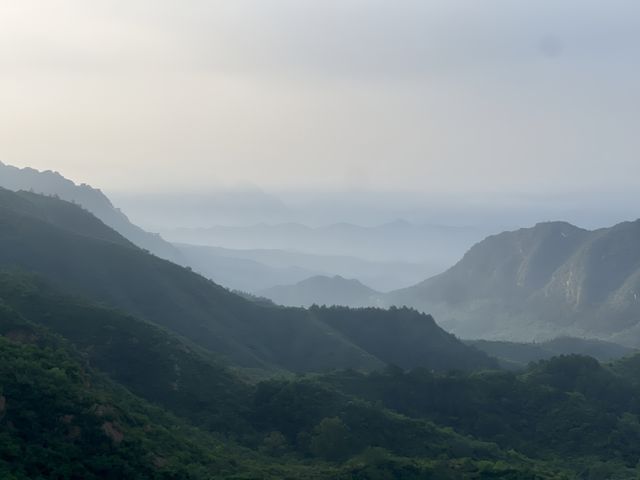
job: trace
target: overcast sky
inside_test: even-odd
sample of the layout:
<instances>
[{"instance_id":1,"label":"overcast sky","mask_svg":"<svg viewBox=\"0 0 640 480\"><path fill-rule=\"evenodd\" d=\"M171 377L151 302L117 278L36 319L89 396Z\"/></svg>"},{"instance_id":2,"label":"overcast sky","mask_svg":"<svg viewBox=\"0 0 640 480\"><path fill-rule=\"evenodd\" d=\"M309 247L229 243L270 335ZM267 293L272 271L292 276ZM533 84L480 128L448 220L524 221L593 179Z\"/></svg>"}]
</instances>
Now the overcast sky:
<instances>
[{"instance_id":1,"label":"overcast sky","mask_svg":"<svg viewBox=\"0 0 640 480\"><path fill-rule=\"evenodd\" d=\"M577 192L625 190L640 187L640 2L633 0L283 0L0 0L0 162L56 170L74 179L112 190L195 190L246 183L273 190L302 188L464 192Z\"/></svg>"}]
</instances>

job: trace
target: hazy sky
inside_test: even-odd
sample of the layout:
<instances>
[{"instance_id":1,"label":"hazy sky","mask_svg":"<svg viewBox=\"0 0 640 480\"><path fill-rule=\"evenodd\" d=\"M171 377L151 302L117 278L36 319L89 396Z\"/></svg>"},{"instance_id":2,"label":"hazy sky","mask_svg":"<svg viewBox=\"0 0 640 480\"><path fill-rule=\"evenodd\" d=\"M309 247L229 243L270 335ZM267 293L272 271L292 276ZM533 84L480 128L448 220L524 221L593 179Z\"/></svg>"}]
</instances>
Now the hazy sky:
<instances>
[{"instance_id":1,"label":"hazy sky","mask_svg":"<svg viewBox=\"0 0 640 480\"><path fill-rule=\"evenodd\" d=\"M10 164L57 170L74 179L110 189L196 189L247 182L270 189L293 188L510 192L581 191L640 188L640 3L636 0L275 0L0 0L0 160Z\"/></svg>"}]
</instances>

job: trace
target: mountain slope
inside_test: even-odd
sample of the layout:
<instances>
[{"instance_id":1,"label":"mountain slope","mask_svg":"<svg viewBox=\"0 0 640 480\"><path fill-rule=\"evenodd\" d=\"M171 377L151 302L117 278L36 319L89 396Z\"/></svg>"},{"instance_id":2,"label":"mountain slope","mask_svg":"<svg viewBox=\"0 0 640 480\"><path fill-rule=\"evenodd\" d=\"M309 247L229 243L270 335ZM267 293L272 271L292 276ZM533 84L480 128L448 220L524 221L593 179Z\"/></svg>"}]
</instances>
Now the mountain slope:
<instances>
[{"instance_id":1,"label":"mountain slope","mask_svg":"<svg viewBox=\"0 0 640 480\"><path fill-rule=\"evenodd\" d=\"M450 370L454 364L458 370L475 370L480 364L485 368L497 368L498 364L492 359L487 363L486 354L474 348L470 349L452 335L437 327L433 317L407 308L390 308L394 320L390 323L387 318L388 312L377 308L369 308L351 309L343 307L313 307L309 310L318 318L338 331L356 345L380 358L384 358L386 363L407 369L422 365L429 365L433 370L444 371Z\"/></svg>"},{"instance_id":2,"label":"mountain slope","mask_svg":"<svg viewBox=\"0 0 640 480\"><path fill-rule=\"evenodd\" d=\"M250 367L279 368L296 371L310 371L344 367L370 369L382 367L389 359L377 356L355 344L307 310L264 306L248 301L189 270L153 256L129 244L103 239L110 229L78 207L74 207L78 214L74 221L74 229L42 220L40 216L13 208L12 203L29 200L34 194L23 192L18 194L4 191L0 202L0 267L7 268L17 267L40 274L60 288L119 308L178 333L204 348L242 366ZM38 202L57 204L63 201L35 195L37 201L31 202L32 208L39 212ZM96 231L91 236L77 233L85 224ZM425 334L440 330L437 325L424 323ZM390 323L394 322L394 312L383 312L382 316ZM452 357L453 363L447 368L457 368L461 359ZM477 367L493 365L488 358ZM366 327L366 318L359 317L362 327Z\"/></svg>"},{"instance_id":3,"label":"mountain slope","mask_svg":"<svg viewBox=\"0 0 640 480\"><path fill-rule=\"evenodd\" d=\"M114 207L109 199L99 190L85 184L78 185L56 172L48 171L43 172L29 168L20 169L0 162L0 187L13 191L23 190L46 195L56 196L64 200L78 204L89 211L107 225L135 244L161 257L175 262L182 263L179 250L156 234L147 232L131 223L124 213Z\"/></svg>"},{"instance_id":4,"label":"mountain slope","mask_svg":"<svg viewBox=\"0 0 640 480\"><path fill-rule=\"evenodd\" d=\"M393 367L367 375L353 370L279 378L243 387L236 394L237 381L203 351L169 332L125 314L59 292L32 275L0 273L0 477L5 478L34 478L265 479L312 479L436 478L440 479L521 478L541 479L595 478L634 478L640 434L637 418L640 395L636 385L635 358L621 362L615 375L591 358L565 357L533 366L518 376L503 372L432 372L451 368L453 356L461 368L482 363L486 357L477 351L473 358L466 347L437 327L431 317L408 309L359 309L314 307L307 313L313 322L376 356L402 367L428 365L409 372ZM73 233L85 242L98 242L138 252L136 247ZM181 419L149 403L129 391L165 407ZM226 434L212 436L205 428ZM33 223L52 225L32 217ZM202 428L186 425L184 418ZM25 224L29 217L17 215Z\"/></svg>"},{"instance_id":5,"label":"mountain slope","mask_svg":"<svg viewBox=\"0 0 640 480\"><path fill-rule=\"evenodd\" d=\"M28 335L6 332L0 339L0 477L10 479L52 478L112 479L123 478L173 479L178 478L191 479L226 478L243 470L250 471L256 455L232 445L226 445L129 393L94 370L63 340L20 320L19 315L0 303L0 318L6 326L8 317L15 326L20 323Z\"/></svg>"},{"instance_id":6,"label":"mountain slope","mask_svg":"<svg viewBox=\"0 0 640 480\"><path fill-rule=\"evenodd\" d=\"M459 478L459 463L465 461L466 478L476 478L483 473L495 476L540 474L531 478L553 478L550 467L537 464L519 454L501 450L491 443L480 442L440 427L428 420L409 418L339 391L313 378L300 378L291 381L275 380L263 383L252 389L250 398L235 407L252 420L252 434L245 439L246 447L187 425L183 421L142 400L102 375L84 360L89 351L78 352L63 339L30 322L0 301L0 434L0 477L10 479L44 478L121 479L258 479L307 478L316 480L364 478L378 478L381 474L395 478ZM110 332L116 336L125 332L126 326L119 323ZM66 320L55 312L55 321L64 326ZM474 462L465 458L466 452L473 452ZM242 434L242 430L232 430L234 435ZM95 319L91 316L85 319L91 324ZM61 303L74 303L66 297ZM24 283L26 278L12 279Z\"/></svg>"},{"instance_id":7,"label":"mountain slope","mask_svg":"<svg viewBox=\"0 0 640 480\"><path fill-rule=\"evenodd\" d=\"M591 340L568 337L560 337L549 341L537 343L519 343L499 341L479 340L473 340L465 341L468 345L472 345L491 356L498 359L505 368L522 368L531 362L548 359L560 355L577 354L590 356L602 362L608 362L634 354L638 351L618 344L597 340Z\"/></svg>"},{"instance_id":8,"label":"mountain slope","mask_svg":"<svg viewBox=\"0 0 640 480\"><path fill-rule=\"evenodd\" d=\"M0 317L0 334L10 338L30 338L39 333L30 324L44 327L68 340L91 366L99 370L140 397L160 405L178 415L195 422L201 427L223 432L247 430L242 419L238 418L239 406L248 400L249 387L222 365L210 354L156 326L115 310L99 306L84 300L59 293L36 276L16 273L0 272L0 301L16 315Z\"/></svg>"},{"instance_id":9,"label":"mountain slope","mask_svg":"<svg viewBox=\"0 0 640 480\"><path fill-rule=\"evenodd\" d=\"M623 342L632 346L640 346L640 247L640 221L623 223L607 229L587 231L562 222L543 223L530 228L489 237L475 246L452 268L413 287L391 293L387 298L389 304L407 305L433 312L447 328L466 338L487 338L528 341L564 335L593 337Z\"/></svg>"},{"instance_id":10,"label":"mountain slope","mask_svg":"<svg viewBox=\"0 0 640 480\"><path fill-rule=\"evenodd\" d=\"M273 300L277 304L292 306L330 305L337 305L355 307L359 307L375 305L380 293L368 287L357 280L344 278L340 276L329 277L325 276L314 276L292 285L286 285L278 286L259 291L257 294Z\"/></svg>"}]
</instances>

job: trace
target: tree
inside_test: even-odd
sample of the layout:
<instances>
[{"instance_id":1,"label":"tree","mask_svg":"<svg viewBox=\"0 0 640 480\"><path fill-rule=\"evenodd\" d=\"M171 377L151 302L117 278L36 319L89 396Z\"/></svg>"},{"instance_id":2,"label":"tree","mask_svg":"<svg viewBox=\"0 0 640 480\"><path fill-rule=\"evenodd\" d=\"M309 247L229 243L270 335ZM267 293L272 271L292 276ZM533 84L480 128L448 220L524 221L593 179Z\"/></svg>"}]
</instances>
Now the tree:
<instances>
[{"instance_id":1,"label":"tree","mask_svg":"<svg viewBox=\"0 0 640 480\"><path fill-rule=\"evenodd\" d=\"M325 418L314 428L311 440L310 447L311 452L316 456L332 461L337 461L342 460L348 457L350 452L350 434L348 429L342 420L336 416L331 418Z\"/></svg>"},{"instance_id":2,"label":"tree","mask_svg":"<svg viewBox=\"0 0 640 480\"><path fill-rule=\"evenodd\" d=\"M271 456L280 456L287 452L288 445L287 441L285 437L281 432L277 431L273 431L266 435L260 448L261 452Z\"/></svg>"}]
</instances>

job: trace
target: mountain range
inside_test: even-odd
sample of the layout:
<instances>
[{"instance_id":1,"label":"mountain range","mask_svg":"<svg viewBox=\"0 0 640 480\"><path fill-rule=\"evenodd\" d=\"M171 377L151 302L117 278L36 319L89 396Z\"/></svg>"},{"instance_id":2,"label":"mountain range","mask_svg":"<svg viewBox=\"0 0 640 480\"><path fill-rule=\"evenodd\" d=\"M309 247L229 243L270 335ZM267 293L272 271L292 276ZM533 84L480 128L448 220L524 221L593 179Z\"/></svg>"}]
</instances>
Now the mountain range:
<instances>
[{"instance_id":1,"label":"mountain range","mask_svg":"<svg viewBox=\"0 0 640 480\"><path fill-rule=\"evenodd\" d=\"M54 196L79 204L136 245L160 257L181 265L190 267L209 278L231 288L254 293L265 288L297 282L316 275L338 275L354 277L383 291L409 286L444 269L448 264L441 259L436 262L414 262L367 260L360 257L345 239L339 239L339 230L331 231L332 241L338 252L351 251L356 255L306 253L300 250L304 245L287 242L281 244L291 249L266 248L274 241L252 227L228 228L212 236L190 236L196 245L185 243L173 244L163 239L159 234L147 232L131 222L123 212L114 206L103 192L86 184L77 184L56 172L14 167L0 163L0 186L13 191L22 190ZM171 202L166 199L164 203L146 205L145 212L163 215L172 209ZM413 227L406 231L407 224L396 221L395 227L413 235L422 235L421 230ZM249 201L223 195L216 201L230 204ZM250 204L266 204L261 193L253 191ZM392 224L386 228L374 229L384 235L398 237ZM183 196L173 198L174 208L186 208ZM190 197L192 208L203 208L202 199ZM318 236L313 229L300 225L299 229L309 232L310 237ZM450 229L451 236L458 238L465 229ZM362 228L345 224L346 228L357 232L366 233ZM442 229L435 229L435 237L447 235ZM311 242L323 241L322 234ZM222 232L226 230L232 232L232 238ZM247 249L245 245L253 245L257 248ZM460 255L467 244L463 242ZM477 236L467 232L473 239Z\"/></svg>"},{"instance_id":2,"label":"mountain range","mask_svg":"<svg viewBox=\"0 0 640 480\"><path fill-rule=\"evenodd\" d=\"M378 357L363 347L356 338L343 331L340 324L329 326L323 320L334 316L331 308L312 312L301 309L262 306L241 297L185 268L159 258L138 248L85 210L68 202L31 193L0 190L0 268L19 268L39 274L61 288L122 309L169 329L205 348L240 365L256 368L272 368L298 371L319 370L341 366L370 369L389 363L388 359ZM424 350L427 344L447 341L451 346L451 365L492 363L484 354L466 347L453 337L440 330L431 317L415 312L407 313L413 320L407 324L407 331L399 329L396 348L404 349L403 341L414 337L417 330L422 330L426 343L419 347ZM396 312L386 312L390 325L395 321ZM366 315L357 314L360 321L366 324ZM347 310L340 310L346 318L352 314Z\"/></svg>"},{"instance_id":3,"label":"mountain range","mask_svg":"<svg viewBox=\"0 0 640 480\"><path fill-rule=\"evenodd\" d=\"M131 222L123 212L115 208L107 196L101 191L86 184L77 184L57 172L49 171L40 171L30 168L20 168L0 163L0 187L14 191L24 190L45 195L56 196L64 200L78 204L89 211L107 225L135 244L161 257L178 263L182 263L180 252L172 245L164 240L157 234L149 233Z\"/></svg>"},{"instance_id":4,"label":"mountain range","mask_svg":"<svg viewBox=\"0 0 640 480\"><path fill-rule=\"evenodd\" d=\"M351 480L434 478L446 480L488 478L558 480L589 478L635 478L640 454L640 355L616 345L560 339L539 346L546 352L580 348L603 359L629 355L608 365L581 354L526 359L529 347L480 342L474 344L506 361L521 355L517 371L501 371L499 361L441 329L429 315L410 308L284 307L236 294L187 268L159 257L113 229L80 205L32 192L0 189L0 477L10 479L46 478L196 480L282 479ZM510 232L501 236L502 255L486 251L471 255L477 273L466 277L487 282L471 291L450 292L449 303L495 290L494 284L514 288L490 276L519 271L518 281L535 293L557 263L563 265L587 244L605 259L624 259L625 245L631 263L634 233L607 242L619 257L589 243L592 232L577 230L582 239L570 239L571 228L559 230L565 249L548 251L540 246L531 261L547 258L549 262L515 268L510 259L540 244L538 232ZM338 284L342 289L329 293L373 294L369 288L340 277L312 278L310 285ZM557 242L554 228L536 226L551 231L541 237ZM526 239L513 248L513 236ZM506 265L491 269L502 258Z\"/></svg>"},{"instance_id":5,"label":"mountain range","mask_svg":"<svg viewBox=\"0 0 640 480\"><path fill-rule=\"evenodd\" d=\"M341 305L353 307L371 306L375 305L381 294L358 281L354 279L347 279L341 276L312 276L292 286L276 286L258 292L258 294L270 299L276 303L283 305L308 307L312 305Z\"/></svg>"},{"instance_id":6,"label":"mountain range","mask_svg":"<svg viewBox=\"0 0 640 480\"><path fill-rule=\"evenodd\" d=\"M255 249L237 249L176 243L185 262L203 275L231 288L256 293L271 287L299 282L313 276L329 276L337 275L349 278L354 278L381 291L387 291L414 284L433 273L433 268L426 265L403 262L386 262L366 260L357 257L344 255L326 255L312 254L291 250Z\"/></svg>"},{"instance_id":7,"label":"mountain range","mask_svg":"<svg viewBox=\"0 0 640 480\"><path fill-rule=\"evenodd\" d=\"M441 225L416 224L401 219L395 221L373 226L365 226L348 223L338 223L314 227L295 222L270 224L264 223L240 226L216 225L208 227L192 228L163 229L162 234L168 239L174 242L242 249L264 249L289 250L320 255L345 255L378 262L401 262L429 266L430 274L439 273L452 264L476 242L484 238L489 230L478 227L461 227Z\"/></svg>"},{"instance_id":8,"label":"mountain range","mask_svg":"<svg viewBox=\"0 0 640 480\"><path fill-rule=\"evenodd\" d=\"M391 305L406 306L433 313L445 328L464 338L478 338L524 342L548 340L560 336L570 336L608 340L634 347L640 347L640 220L591 231L563 222L549 222L488 237L471 248L458 263L446 271L410 287L385 293L363 295L357 290L350 296L341 279L326 280L310 291L303 282L263 291L264 296L288 305L345 303L352 306Z\"/></svg>"},{"instance_id":9,"label":"mountain range","mask_svg":"<svg viewBox=\"0 0 640 480\"><path fill-rule=\"evenodd\" d=\"M343 256L314 255L282 250L243 250L171 244L156 234L149 233L132 224L101 191L86 185L78 185L56 173L16 168L0 163L0 185L15 190L21 188L58 197L81 205L134 244L160 257L193 269L232 288L258 293L285 305L301 306L314 304L361 306L404 305L434 314L447 329L464 338L480 338L527 342L565 336L596 338L624 343L634 347L640 344L640 255L636 247L640 238L640 222L625 222L612 227L590 231L562 222L542 223L532 227L490 236L473 246L458 263L441 274L433 276L410 287L383 293L367 286L367 282L347 282L356 271L379 278L386 272L407 271L408 265L366 261ZM400 231L415 231L415 226L403 223L388 231L383 227L373 230L340 225L321 230L294 225L288 227L315 241L330 232L340 232L355 240L372 231L381 238L393 238ZM281 238L280 228L266 227L263 233L276 239ZM247 229L216 229L224 239L225 231L237 234ZM420 267L413 270L414 277L422 274Z\"/></svg>"},{"instance_id":10,"label":"mountain range","mask_svg":"<svg viewBox=\"0 0 640 480\"><path fill-rule=\"evenodd\" d=\"M476 245L452 268L413 287L393 292L386 299L389 304L408 305L435 313L447 328L466 338L489 338L527 341L565 335L582 336L617 341L632 346L640 346L640 221L621 223L609 228L588 231L563 222L540 223L533 227L491 236Z\"/></svg>"},{"instance_id":11,"label":"mountain range","mask_svg":"<svg viewBox=\"0 0 640 480\"><path fill-rule=\"evenodd\" d=\"M559 337L544 342L530 343L521 343L501 341L481 340L468 340L464 342L472 345L499 360L502 367L509 369L521 369L532 363L562 355L571 354L578 354L592 357L602 362L607 362L634 355L637 350L614 343L598 340L567 337Z\"/></svg>"}]
</instances>

